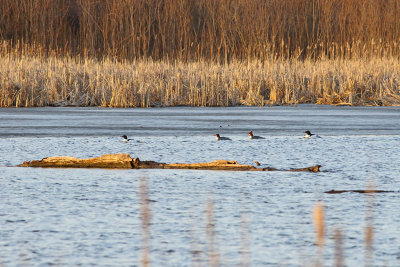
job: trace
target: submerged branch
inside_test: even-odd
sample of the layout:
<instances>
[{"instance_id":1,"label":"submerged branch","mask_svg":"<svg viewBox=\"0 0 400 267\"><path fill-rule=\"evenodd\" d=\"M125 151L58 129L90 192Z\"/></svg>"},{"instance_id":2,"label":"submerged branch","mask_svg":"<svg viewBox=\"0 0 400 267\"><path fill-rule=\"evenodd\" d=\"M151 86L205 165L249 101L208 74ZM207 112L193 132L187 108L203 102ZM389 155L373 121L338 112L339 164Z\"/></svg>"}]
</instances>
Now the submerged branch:
<instances>
[{"instance_id":1,"label":"submerged branch","mask_svg":"<svg viewBox=\"0 0 400 267\"><path fill-rule=\"evenodd\" d=\"M380 193L392 193L395 191L379 190L330 190L323 193L332 194L338 194L351 192L356 193L363 193L367 194Z\"/></svg>"}]
</instances>

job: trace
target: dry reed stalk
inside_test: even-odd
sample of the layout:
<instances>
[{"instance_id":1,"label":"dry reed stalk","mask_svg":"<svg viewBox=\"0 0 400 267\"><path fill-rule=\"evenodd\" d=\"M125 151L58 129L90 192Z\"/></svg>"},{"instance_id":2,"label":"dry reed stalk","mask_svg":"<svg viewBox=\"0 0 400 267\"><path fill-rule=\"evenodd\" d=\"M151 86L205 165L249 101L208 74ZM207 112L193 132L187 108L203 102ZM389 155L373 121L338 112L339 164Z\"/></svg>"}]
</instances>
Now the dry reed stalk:
<instances>
[{"instance_id":1,"label":"dry reed stalk","mask_svg":"<svg viewBox=\"0 0 400 267\"><path fill-rule=\"evenodd\" d=\"M272 0L268 1L252 0L222 0L213 2L208 0L181 0L143 1L131 0L119 1L67 0L63 1L33 0L18 1L12 0L1 0L0 5L0 38L13 41L12 49L19 51L24 49L23 41L34 47L31 51L41 56L58 55L78 55L83 58L88 56L100 58L107 57L130 60L147 58L186 61L210 60L224 64L231 63L232 59L249 60L257 58L264 61L281 58L292 59L310 58L316 60L325 58L332 59L355 59L363 57L398 57L400 53L399 40L400 26L396 19L400 11L397 0L378 1L374 0L338 0L334 1L320 0Z\"/></svg>"},{"instance_id":2,"label":"dry reed stalk","mask_svg":"<svg viewBox=\"0 0 400 267\"><path fill-rule=\"evenodd\" d=\"M325 228L324 219L324 207L323 202L319 201L314 207L313 212L313 222L315 230L316 236L316 243L318 247L323 247L324 245Z\"/></svg>"},{"instance_id":3,"label":"dry reed stalk","mask_svg":"<svg viewBox=\"0 0 400 267\"><path fill-rule=\"evenodd\" d=\"M209 199L207 205L206 211L207 219L206 231L207 235L209 250L209 262L208 266L215 267L219 266L219 255L216 244L215 220L214 215L214 203L212 199Z\"/></svg>"},{"instance_id":4,"label":"dry reed stalk","mask_svg":"<svg viewBox=\"0 0 400 267\"><path fill-rule=\"evenodd\" d=\"M151 213L149 201L148 184L147 179L142 177L140 180L139 187L140 202L141 218L142 240L141 249L141 266L146 267L150 266L150 229Z\"/></svg>"},{"instance_id":5,"label":"dry reed stalk","mask_svg":"<svg viewBox=\"0 0 400 267\"><path fill-rule=\"evenodd\" d=\"M342 267L344 266L343 247L343 235L341 230L339 229L335 229L333 237L335 242L335 266L338 267Z\"/></svg>"},{"instance_id":6,"label":"dry reed stalk","mask_svg":"<svg viewBox=\"0 0 400 267\"><path fill-rule=\"evenodd\" d=\"M0 107L25 106L29 107L42 106L94 106L127 107L172 106L180 105L203 106L219 106L283 104L313 103L338 105L342 104L355 105L400 105L400 61L395 59L345 60L321 60L316 62L311 60L286 60L261 62L256 60L245 62L232 60L229 64L223 65L207 62L197 62L187 63L176 61L173 65L169 62L147 60L128 62L119 62L106 58L101 61L68 57L52 57L42 58L29 55L29 51L12 51L5 55L0 55ZM10 49L4 41L0 46Z\"/></svg>"},{"instance_id":7,"label":"dry reed stalk","mask_svg":"<svg viewBox=\"0 0 400 267\"><path fill-rule=\"evenodd\" d=\"M324 210L324 206L322 201L320 201L314 206L313 213L313 221L316 237L316 244L318 247L318 256L316 264L317 267L322 266L324 251L325 226Z\"/></svg>"},{"instance_id":8,"label":"dry reed stalk","mask_svg":"<svg viewBox=\"0 0 400 267\"><path fill-rule=\"evenodd\" d=\"M373 266L373 251L374 229L374 225L373 227L374 222L375 196L374 192L376 188L373 182L371 181L370 181L367 186L367 190L372 192L366 194L367 200L367 205L366 203L367 209L366 216L365 237L365 266Z\"/></svg>"}]
</instances>

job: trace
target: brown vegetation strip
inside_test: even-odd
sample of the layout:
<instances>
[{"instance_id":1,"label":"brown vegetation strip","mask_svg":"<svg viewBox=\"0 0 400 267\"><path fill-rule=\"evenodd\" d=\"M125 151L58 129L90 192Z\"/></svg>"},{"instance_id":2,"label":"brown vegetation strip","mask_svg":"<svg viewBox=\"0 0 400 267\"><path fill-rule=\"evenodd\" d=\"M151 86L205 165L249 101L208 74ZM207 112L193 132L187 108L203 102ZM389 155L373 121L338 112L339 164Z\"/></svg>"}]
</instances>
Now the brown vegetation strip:
<instances>
[{"instance_id":1,"label":"brown vegetation strip","mask_svg":"<svg viewBox=\"0 0 400 267\"><path fill-rule=\"evenodd\" d=\"M0 53L0 107L76 106L131 107L178 106L230 106L247 105L260 106L278 104L294 104L309 103L343 105L400 105L400 61L392 59L348 60L320 60L315 62L311 60L301 60L267 61L262 63L256 60L246 62L234 61L227 65L214 63L200 62L185 63L181 62L169 63L165 61L137 61L121 63L108 59L100 61L88 59L82 62L72 57L54 57L44 58L28 56L19 57L16 52L6 56ZM6 50L0 44L0 51Z\"/></svg>"},{"instance_id":2,"label":"brown vegetation strip","mask_svg":"<svg viewBox=\"0 0 400 267\"><path fill-rule=\"evenodd\" d=\"M109 168L132 169L186 169L209 170L249 171L294 171L319 172L321 165L319 165L303 168L283 170L274 168L259 168L249 165L238 164L237 161L217 160L212 162L200 163L174 163L170 164L151 161L140 161L139 158L131 158L129 154L122 153L120 154L109 154L98 157L86 159L80 159L72 157L50 157L39 160L27 161L17 166L20 167L40 167L63 168Z\"/></svg>"},{"instance_id":3,"label":"brown vegetation strip","mask_svg":"<svg viewBox=\"0 0 400 267\"><path fill-rule=\"evenodd\" d=\"M400 11L398 0L337 0L333 1L285 0L205 0L115 1L71 0L59 1L37 0L1 0L0 8L0 107L78 106L131 107L173 106L221 106L311 103L341 105L400 105L400 48L399 44L400 28L397 18Z\"/></svg>"},{"instance_id":4,"label":"brown vegetation strip","mask_svg":"<svg viewBox=\"0 0 400 267\"><path fill-rule=\"evenodd\" d=\"M226 63L234 58L242 60L255 59L266 60L280 58L309 58L318 59L325 56L332 58L352 59L367 56L399 56L400 50L399 42L400 26L397 19L400 13L400 6L397 0L333 0L220 0L216 1L204 0L168 0L148 1L126 0L122 1L110 0L95 1L91 0L66 0L60 1L38 0L1 0L0 5L0 39L11 40L16 48L23 42L38 48L39 56L53 54L103 58L108 56L122 60L129 60L145 58L179 60L177 61L207 60Z\"/></svg>"}]
</instances>

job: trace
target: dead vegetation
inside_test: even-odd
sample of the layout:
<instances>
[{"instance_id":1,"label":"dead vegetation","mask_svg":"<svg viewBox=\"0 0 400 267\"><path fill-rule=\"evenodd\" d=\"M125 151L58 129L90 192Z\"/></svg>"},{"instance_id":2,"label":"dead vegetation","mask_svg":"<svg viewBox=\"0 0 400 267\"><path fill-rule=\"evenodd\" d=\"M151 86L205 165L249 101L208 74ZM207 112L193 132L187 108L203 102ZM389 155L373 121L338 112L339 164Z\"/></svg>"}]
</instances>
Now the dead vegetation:
<instances>
[{"instance_id":1,"label":"dead vegetation","mask_svg":"<svg viewBox=\"0 0 400 267\"><path fill-rule=\"evenodd\" d=\"M66 106L142 107L163 106L220 106L313 103L339 105L398 105L400 101L399 83L400 77L400 25L396 19L400 13L399 1L317 0L278 0L264 1L260 0L182 1L167 0L157 1L127 0L68 0L64 1L34 0L19 1L3 0L0 5L0 107Z\"/></svg>"},{"instance_id":2,"label":"dead vegetation","mask_svg":"<svg viewBox=\"0 0 400 267\"><path fill-rule=\"evenodd\" d=\"M21 44L27 44L35 48L35 53L40 57L52 55L63 56L78 56L82 58L94 57L100 59L107 57L123 60L137 60L141 59L168 60L181 62L200 61L210 61L228 64L234 59L248 61L255 59L266 61L281 59L303 59L310 58L316 60L326 57L330 59L352 59L374 57L398 58L400 51L399 43L400 25L397 18L400 13L400 6L397 0L378 1L374 0L268 0L196 0L165 0L155 1L133 0L26 0L22 1L2 0L0 4L0 40L10 41L13 47L22 49Z\"/></svg>"},{"instance_id":3,"label":"dead vegetation","mask_svg":"<svg viewBox=\"0 0 400 267\"><path fill-rule=\"evenodd\" d=\"M76 106L131 107L162 107L186 105L191 106L226 106L249 105L259 106L270 105L310 103L340 105L400 105L400 61L392 59L373 58L367 61L361 59L345 60L336 60L322 59L318 61L308 60L282 60L262 62L255 60L247 62L233 61L227 65L202 61L189 63L145 60L129 62L119 62L108 59L101 60L91 59L79 60L74 57L38 57L26 55L22 56L12 52L0 54L0 107ZM7 43L3 43L0 51L7 51L8 47Z\"/></svg>"}]
</instances>

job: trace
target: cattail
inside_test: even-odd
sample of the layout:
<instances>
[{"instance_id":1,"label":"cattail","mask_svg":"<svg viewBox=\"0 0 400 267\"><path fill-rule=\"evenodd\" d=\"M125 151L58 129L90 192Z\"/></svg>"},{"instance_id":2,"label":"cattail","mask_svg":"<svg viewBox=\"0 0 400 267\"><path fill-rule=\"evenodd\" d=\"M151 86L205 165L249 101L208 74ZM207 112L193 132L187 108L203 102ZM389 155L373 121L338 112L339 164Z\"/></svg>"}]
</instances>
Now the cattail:
<instances>
[{"instance_id":1,"label":"cattail","mask_svg":"<svg viewBox=\"0 0 400 267\"><path fill-rule=\"evenodd\" d=\"M316 242L317 246L322 247L323 247L324 243L325 226L324 225L324 207L322 202L318 202L315 206L313 212L313 221L316 234Z\"/></svg>"}]
</instances>

